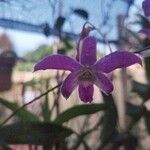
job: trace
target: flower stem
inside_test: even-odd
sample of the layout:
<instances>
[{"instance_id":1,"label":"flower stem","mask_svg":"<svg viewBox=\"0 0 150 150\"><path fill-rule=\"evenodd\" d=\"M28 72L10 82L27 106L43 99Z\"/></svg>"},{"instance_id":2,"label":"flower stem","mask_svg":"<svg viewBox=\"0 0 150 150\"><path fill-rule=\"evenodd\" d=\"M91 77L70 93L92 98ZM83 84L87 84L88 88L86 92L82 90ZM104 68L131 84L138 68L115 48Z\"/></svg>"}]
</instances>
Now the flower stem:
<instances>
[{"instance_id":1,"label":"flower stem","mask_svg":"<svg viewBox=\"0 0 150 150\"><path fill-rule=\"evenodd\" d=\"M105 42L108 46L111 54L112 52L112 50L110 45L106 37L105 38L105 34L104 36L101 31L97 28L96 27L97 32L102 36Z\"/></svg>"},{"instance_id":2,"label":"flower stem","mask_svg":"<svg viewBox=\"0 0 150 150\"><path fill-rule=\"evenodd\" d=\"M101 35L104 40L104 41L108 46L111 54L112 52L112 50L110 45L107 39L103 33L102 34L101 30L96 27L91 23L87 21L86 21L84 25L83 26L83 30L88 23L90 25L92 30L94 30L94 29Z\"/></svg>"},{"instance_id":3,"label":"flower stem","mask_svg":"<svg viewBox=\"0 0 150 150\"><path fill-rule=\"evenodd\" d=\"M150 46L146 46L148 47L145 47L141 49L134 52L135 53L140 53L146 51L150 49Z\"/></svg>"},{"instance_id":4,"label":"flower stem","mask_svg":"<svg viewBox=\"0 0 150 150\"><path fill-rule=\"evenodd\" d=\"M15 111L8 117L0 124L0 128L1 128L14 116L22 109L26 107L28 105L34 102L42 97L46 95L50 92L61 86L62 83L59 83L59 84L50 89L38 96L31 100L30 102L26 103L19 108Z\"/></svg>"}]
</instances>

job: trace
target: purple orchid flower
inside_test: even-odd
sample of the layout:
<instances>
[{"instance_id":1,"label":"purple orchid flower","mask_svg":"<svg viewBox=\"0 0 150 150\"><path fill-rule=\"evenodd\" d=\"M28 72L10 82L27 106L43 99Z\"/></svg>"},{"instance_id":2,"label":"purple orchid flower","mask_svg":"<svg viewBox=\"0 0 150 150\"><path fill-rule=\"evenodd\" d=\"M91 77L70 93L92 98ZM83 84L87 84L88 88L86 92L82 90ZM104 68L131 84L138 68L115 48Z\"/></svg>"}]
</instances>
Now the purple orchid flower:
<instances>
[{"instance_id":1,"label":"purple orchid flower","mask_svg":"<svg viewBox=\"0 0 150 150\"><path fill-rule=\"evenodd\" d=\"M34 68L35 71L40 70L53 69L68 70L71 72L66 78L63 83L61 87L61 92L63 96L67 99L69 98L74 89L78 86L79 96L82 101L86 103L87 102L91 102L93 99L93 90L94 92L93 84L94 84L99 87L102 92L108 95L112 92L113 88L113 86L111 80L105 74L109 73L118 68L122 68L127 67L136 63L142 64L140 63L142 63L140 58L134 54L130 52L124 51L117 51L112 53L97 61L96 60L96 39L93 37L87 36L89 37L84 38L81 43L81 49L79 57L79 61L75 60L70 57L62 55L51 55L45 58L36 64Z\"/></svg>"},{"instance_id":2,"label":"purple orchid flower","mask_svg":"<svg viewBox=\"0 0 150 150\"><path fill-rule=\"evenodd\" d=\"M142 34L146 35L146 37L150 39L150 29L149 28L145 28L141 30L140 29L140 33L144 33Z\"/></svg>"},{"instance_id":3,"label":"purple orchid flower","mask_svg":"<svg viewBox=\"0 0 150 150\"><path fill-rule=\"evenodd\" d=\"M144 15L147 17L150 17L150 0L144 0L142 4L142 7L144 11ZM140 30L140 33L142 33L146 35L148 39L149 38L150 40L150 28L148 28Z\"/></svg>"},{"instance_id":4,"label":"purple orchid flower","mask_svg":"<svg viewBox=\"0 0 150 150\"><path fill-rule=\"evenodd\" d=\"M142 7L144 11L144 15L147 17L149 17L150 15L150 0L144 0L142 4Z\"/></svg>"}]
</instances>

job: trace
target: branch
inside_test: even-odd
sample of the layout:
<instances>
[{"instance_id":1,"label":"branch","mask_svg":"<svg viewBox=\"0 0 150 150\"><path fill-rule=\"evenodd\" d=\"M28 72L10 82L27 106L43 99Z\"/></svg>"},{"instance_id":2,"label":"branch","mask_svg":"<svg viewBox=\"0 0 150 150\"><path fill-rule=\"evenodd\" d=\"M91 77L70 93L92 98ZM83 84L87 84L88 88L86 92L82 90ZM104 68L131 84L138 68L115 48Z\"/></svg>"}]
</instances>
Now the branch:
<instances>
[{"instance_id":1,"label":"branch","mask_svg":"<svg viewBox=\"0 0 150 150\"><path fill-rule=\"evenodd\" d=\"M150 46L146 46L148 47L145 47L139 50L135 51L135 53L141 53L150 49Z\"/></svg>"},{"instance_id":2,"label":"branch","mask_svg":"<svg viewBox=\"0 0 150 150\"><path fill-rule=\"evenodd\" d=\"M15 111L7 118L0 124L0 128L1 128L14 116L22 109L26 107L28 105L34 102L44 96L48 94L48 93L61 86L62 83L59 83L59 84L52 88L48 90L40 95L36 97L32 100L30 102L26 103L19 108Z\"/></svg>"}]
</instances>

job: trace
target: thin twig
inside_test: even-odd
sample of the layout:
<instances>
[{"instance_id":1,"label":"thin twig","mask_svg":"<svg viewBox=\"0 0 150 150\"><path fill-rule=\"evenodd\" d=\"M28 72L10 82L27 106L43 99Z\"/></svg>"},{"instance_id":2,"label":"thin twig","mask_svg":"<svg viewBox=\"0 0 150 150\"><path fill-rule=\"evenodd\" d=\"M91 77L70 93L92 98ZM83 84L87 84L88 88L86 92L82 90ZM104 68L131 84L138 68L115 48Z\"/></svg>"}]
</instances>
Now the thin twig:
<instances>
[{"instance_id":1,"label":"thin twig","mask_svg":"<svg viewBox=\"0 0 150 150\"><path fill-rule=\"evenodd\" d=\"M112 52L112 50L110 44L105 36L100 30L101 29L96 28L97 32L102 36L110 51L111 54Z\"/></svg>"},{"instance_id":2,"label":"thin twig","mask_svg":"<svg viewBox=\"0 0 150 150\"><path fill-rule=\"evenodd\" d=\"M112 52L112 50L110 45L107 39L103 33L102 34L101 30L96 27L91 23L88 21L87 20L83 26L84 29L87 24L91 25L91 26L93 29L94 31L94 29L101 35L104 40L104 41L108 46L111 54Z\"/></svg>"},{"instance_id":3,"label":"thin twig","mask_svg":"<svg viewBox=\"0 0 150 150\"><path fill-rule=\"evenodd\" d=\"M145 47L139 50L134 52L135 53L140 53L150 49L150 46L146 46L148 47Z\"/></svg>"},{"instance_id":4,"label":"thin twig","mask_svg":"<svg viewBox=\"0 0 150 150\"><path fill-rule=\"evenodd\" d=\"M83 143L86 148L87 146L86 150L87 148L88 150L88 146L84 139L87 135L94 131L98 129L98 127L102 124L103 120L103 116L101 119L100 117L98 121L95 125L95 126L87 131L82 132L79 136L79 134L76 134L78 138L76 143L71 149L75 150L78 149L79 145L80 147L81 141Z\"/></svg>"},{"instance_id":5,"label":"thin twig","mask_svg":"<svg viewBox=\"0 0 150 150\"><path fill-rule=\"evenodd\" d=\"M22 109L26 107L28 105L34 102L44 96L48 94L48 93L61 86L62 83L59 83L59 84L52 88L48 90L40 95L36 97L32 100L30 102L26 103L19 108L15 111L7 118L0 124L0 128L1 128L14 116Z\"/></svg>"}]
</instances>

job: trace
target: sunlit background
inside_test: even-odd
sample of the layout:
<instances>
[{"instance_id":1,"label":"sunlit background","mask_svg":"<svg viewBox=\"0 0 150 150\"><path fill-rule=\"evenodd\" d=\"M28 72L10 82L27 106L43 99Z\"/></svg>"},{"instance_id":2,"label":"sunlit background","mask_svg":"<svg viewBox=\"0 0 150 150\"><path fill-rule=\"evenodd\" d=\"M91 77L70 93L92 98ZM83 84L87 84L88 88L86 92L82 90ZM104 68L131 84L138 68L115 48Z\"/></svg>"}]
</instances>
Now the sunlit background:
<instances>
[{"instance_id":1,"label":"sunlit background","mask_svg":"<svg viewBox=\"0 0 150 150\"><path fill-rule=\"evenodd\" d=\"M110 0L103 1L101 0L97 0L91 3L91 0L83 1L77 0L72 3L71 1L67 0L60 1L56 0L57 1L51 1L47 0L41 1L32 0L26 1L12 0L10 1L1 1L0 10L0 16L1 20L0 23L1 27L0 29L1 33L7 33L12 41L16 52L19 56L23 56L26 53L35 49L39 46L43 44L51 44L53 40L52 35L46 36L42 33L42 25L47 23L52 29L60 12L62 16L67 16L68 20L64 23L63 27L63 31L72 32L76 34L79 34L85 21L88 20L96 26L101 29L103 33L108 35L107 39L113 40L117 40L118 31L117 26L117 15L124 15L129 18L127 18L127 23L130 23L131 29L137 32L141 27L137 25L131 26L137 18L137 12L143 14L141 7L142 0L114 0L116 1ZM88 13L88 18L83 18L77 14L73 13L73 9L85 9ZM30 27L31 24L37 26L41 26L41 30L35 28ZM18 21L22 22L27 24L27 26L19 25ZM3 19L9 20L10 18L10 22L4 22ZM35 29L35 32L30 32ZM102 36L96 35L100 38ZM52 7L54 3L55 7ZM106 51L103 48L102 51ZM60 8L59 4L61 6L61 10ZM16 21L16 22L11 22L12 21Z\"/></svg>"}]
</instances>

